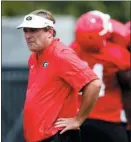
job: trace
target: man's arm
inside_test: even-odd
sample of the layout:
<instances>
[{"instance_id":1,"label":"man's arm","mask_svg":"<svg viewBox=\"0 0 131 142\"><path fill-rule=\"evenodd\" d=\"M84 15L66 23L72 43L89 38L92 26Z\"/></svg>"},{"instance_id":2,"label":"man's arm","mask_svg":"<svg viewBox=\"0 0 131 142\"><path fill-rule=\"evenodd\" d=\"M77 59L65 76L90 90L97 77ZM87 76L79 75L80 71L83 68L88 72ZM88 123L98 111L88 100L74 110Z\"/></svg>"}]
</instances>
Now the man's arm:
<instances>
[{"instance_id":1,"label":"man's arm","mask_svg":"<svg viewBox=\"0 0 131 142\"><path fill-rule=\"evenodd\" d=\"M57 60L58 66L62 68L57 69L56 72L60 78L64 79L65 83L66 82L72 87L73 91L77 93L82 90L83 92L83 97L82 101L81 106L77 115L75 117L73 114L72 118L58 118L55 124L55 127L59 127L64 129L61 132L61 134L68 130L78 129L83 122L88 116L98 97L98 96L100 89L101 84L97 76L91 69L88 65L88 63L80 59L74 51L70 48L66 48L60 52L62 53L58 55ZM74 101L73 99L72 101Z\"/></svg>"},{"instance_id":2,"label":"man's arm","mask_svg":"<svg viewBox=\"0 0 131 142\"><path fill-rule=\"evenodd\" d=\"M74 118L62 118L58 119L56 123L55 122L56 127L64 127L64 128L61 132L61 134L65 132L66 131L74 129L78 129L84 121L88 116L96 102L97 98L98 98L100 89L101 87L101 83L99 79L97 79L93 81L86 85L83 89L82 102L78 113L76 117Z\"/></svg>"},{"instance_id":3,"label":"man's arm","mask_svg":"<svg viewBox=\"0 0 131 142\"><path fill-rule=\"evenodd\" d=\"M80 126L83 122L88 116L96 102L98 98L101 86L101 83L99 79L98 79L96 80L95 80L91 82L87 85L85 86L83 90L82 101L79 112L78 113L76 117L76 119L80 122Z\"/></svg>"}]
</instances>

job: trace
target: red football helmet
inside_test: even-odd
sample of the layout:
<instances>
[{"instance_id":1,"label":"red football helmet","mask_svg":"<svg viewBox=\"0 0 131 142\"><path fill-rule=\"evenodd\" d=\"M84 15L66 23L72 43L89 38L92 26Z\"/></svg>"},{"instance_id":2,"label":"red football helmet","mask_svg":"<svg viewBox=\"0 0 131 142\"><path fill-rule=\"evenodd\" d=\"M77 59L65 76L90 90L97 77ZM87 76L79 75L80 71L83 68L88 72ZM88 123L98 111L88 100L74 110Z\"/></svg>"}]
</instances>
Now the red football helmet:
<instances>
[{"instance_id":1,"label":"red football helmet","mask_svg":"<svg viewBox=\"0 0 131 142\"><path fill-rule=\"evenodd\" d=\"M79 17L76 23L75 34L76 41L77 41L82 48L91 49L97 49L97 50L102 47L103 47L108 34L111 32L111 28L110 17L108 14L105 14L99 11L90 11L86 13Z\"/></svg>"},{"instance_id":2,"label":"red football helmet","mask_svg":"<svg viewBox=\"0 0 131 142\"><path fill-rule=\"evenodd\" d=\"M128 43L127 35L128 31L128 30L125 26L124 24L119 21L114 19L110 19L110 21L112 24L112 28L111 39L110 40L124 47L127 47Z\"/></svg>"}]
</instances>

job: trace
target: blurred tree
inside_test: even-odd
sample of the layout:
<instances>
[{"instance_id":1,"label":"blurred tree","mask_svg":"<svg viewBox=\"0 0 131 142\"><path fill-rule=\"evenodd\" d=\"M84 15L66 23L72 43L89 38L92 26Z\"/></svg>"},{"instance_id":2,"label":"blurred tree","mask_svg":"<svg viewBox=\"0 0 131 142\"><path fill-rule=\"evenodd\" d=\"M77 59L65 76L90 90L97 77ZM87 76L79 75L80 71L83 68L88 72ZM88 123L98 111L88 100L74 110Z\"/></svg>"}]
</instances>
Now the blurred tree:
<instances>
[{"instance_id":1,"label":"blurred tree","mask_svg":"<svg viewBox=\"0 0 131 142\"><path fill-rule=\"evenodd\" d=\"M76 18L80 16L83 13L92 10L99 10L106 13L110 14L111 16L112 17L122 21L122 22L126 22L126 21L131 19L130 14L130 1L18 1L2 1L2 16L10 16L23 15L28 13L34 10L42 8L46 9L54 13L55 15L58 14L72 15L76 17Z\"/></svg>"}]
</instances>

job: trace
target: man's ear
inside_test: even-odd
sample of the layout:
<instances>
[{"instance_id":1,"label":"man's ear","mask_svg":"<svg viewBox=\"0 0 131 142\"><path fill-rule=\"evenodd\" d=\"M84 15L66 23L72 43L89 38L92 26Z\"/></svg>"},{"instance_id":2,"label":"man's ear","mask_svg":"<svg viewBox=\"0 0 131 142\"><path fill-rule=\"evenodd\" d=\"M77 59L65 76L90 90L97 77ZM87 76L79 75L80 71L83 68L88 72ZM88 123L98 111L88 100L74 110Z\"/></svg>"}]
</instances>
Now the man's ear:
<instances>
[{"instance_id":1,"label":"man's ear","mask_svg":"<svg viewBox=\"0 0 131 142\"><path fill-rule=\"evenodd\" d=\"M48 32L50 33L49 36L50 34L49 38L50 38L53 36L54 32L54 31L51 27L51 30L50 28Z\"/></svg>"}]
</instances>

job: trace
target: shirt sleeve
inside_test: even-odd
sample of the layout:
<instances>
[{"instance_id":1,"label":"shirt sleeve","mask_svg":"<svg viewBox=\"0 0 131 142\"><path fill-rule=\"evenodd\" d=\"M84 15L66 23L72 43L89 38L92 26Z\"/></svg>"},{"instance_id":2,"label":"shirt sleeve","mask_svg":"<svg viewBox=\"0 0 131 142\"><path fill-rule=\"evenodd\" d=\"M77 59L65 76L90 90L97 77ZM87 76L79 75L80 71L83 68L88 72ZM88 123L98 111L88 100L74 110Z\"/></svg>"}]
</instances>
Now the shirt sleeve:
<instances>
[{"instance_id":1,"label":"shirt sleeve","mask_svg":"<svg viewBox=\"0 0 131 142\"><path fill-rule=\"evenodd\" d=\"M94 72L93 72L85 61L81 60L71 48L66 48L68 49L63 49L58 56L57 61L57 68L58 66L57 70L58 76L65 80L65 81L73 87L76 91L80 91L85 85L96 79L98 79L98 78Z\"/></svg>"},{"instance_id":2,"label":"shirt sleeve","mask_svg":"<svg viewBox=\"0 0 131 142\"><path fill-rule=\"evenodd\" d=\"M108 49L108 50L110 57L111 61L112 59L113 64L115 64L119 70L125 70L130 69L131 63L130 65L131 56L130 52L124 47L123 47L115 46L117 47L109 48Z\"/></svg>"},{"instance_id":3,"label":"shirt sleeve","mask_svg":"<svg viewBox=\"0 0 131 142\"><path fill-rule=\"evenodd\" d=\"M121 47L120 49L121 55L119 52L120 56L118 59L118 63L117 61L118 66L121 70L125 70L130 69L131 65L131 53L126 49Z\"/></svg>"}]
</instances>

